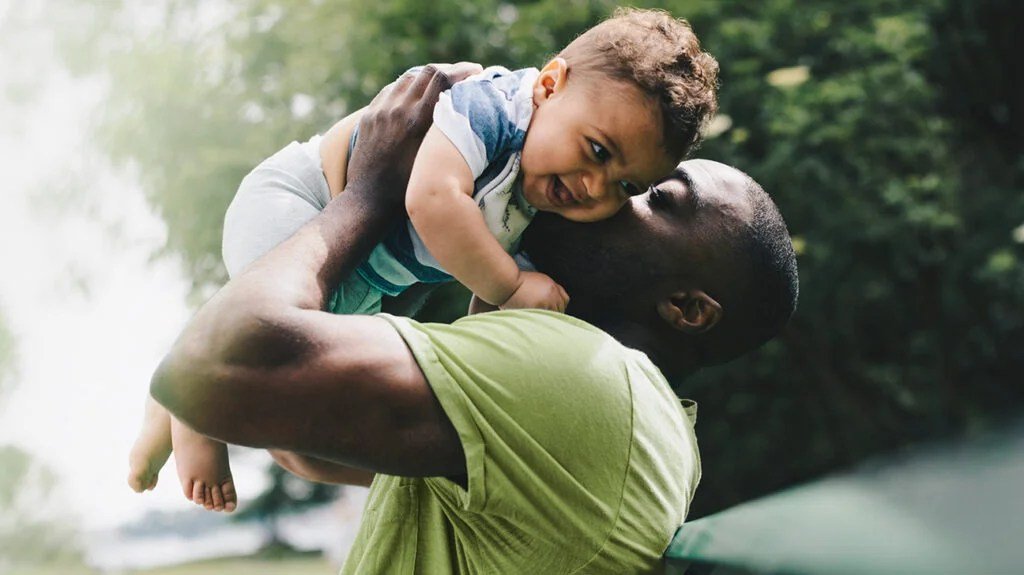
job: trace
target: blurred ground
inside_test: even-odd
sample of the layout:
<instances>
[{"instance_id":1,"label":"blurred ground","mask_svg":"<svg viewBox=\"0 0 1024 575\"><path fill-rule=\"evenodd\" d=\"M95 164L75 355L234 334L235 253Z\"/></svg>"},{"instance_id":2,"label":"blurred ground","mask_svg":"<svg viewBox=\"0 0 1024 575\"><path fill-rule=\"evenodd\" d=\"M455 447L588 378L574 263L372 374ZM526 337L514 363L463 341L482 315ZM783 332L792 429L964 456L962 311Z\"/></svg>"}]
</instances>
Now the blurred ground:
<instances>
[{"instance_id":1,"label":"blurred ground","mask_svg":"<svg viewBox=\"0 0 1024 575\"><path fill-rule=\"evenodd\" d=\"M338 569L330 564L325 558L317 556L307 556L285 559L272 559L230 558L198 562L175 566L146 570L117 572L121 575L302 575L327 575L336 573ZM10 575L98 575L103 572L81 565L59 564L59 565L17 568Z\"/></svg>"}]
</instances>

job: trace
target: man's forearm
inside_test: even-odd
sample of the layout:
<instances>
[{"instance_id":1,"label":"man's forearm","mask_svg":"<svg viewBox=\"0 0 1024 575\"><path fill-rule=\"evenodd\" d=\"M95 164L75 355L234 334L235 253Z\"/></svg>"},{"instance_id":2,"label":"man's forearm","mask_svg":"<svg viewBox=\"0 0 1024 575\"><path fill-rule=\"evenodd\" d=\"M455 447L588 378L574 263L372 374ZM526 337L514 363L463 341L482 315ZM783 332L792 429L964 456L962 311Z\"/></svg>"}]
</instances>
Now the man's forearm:
<instances>
[{"instance_id":1,"label":"man's forearm","mask_svg":"<svg viewBox=\"0 0 1024 575\"><path fill-rule=\"evenodd\" d=\"M361 201L362 191L351 190L332 201L322 213L288 239L255 262L242 274L219 291L200 311L182 334L169 357L180 351L192 352L190 361L211 360L255 368L264 365L280 365L297 359L302 353L303 342L300 335L290 333L297 312L324 309L333 288L362 261L385 233L393 220L394 210L373 209Z\"/></svg>"},{"instance_id":2,"label":"man's forearm","mask_svg":"<svg viewBox=\"0 0 1024 575\"><path fill-rule=\"evenodd\" d=\"M322 312L334 287L363 261L402 212L409 165L430 122L432 106L441 91L451 85L451 77L429 66L419 73L399 80L375 100L361 122L361 137L349 162L347 190L331 202L323 212L225 286L199 310L154 374L150 394L183 422L203 434L229 443L290 451L362 469L393 474L453 474L465 467L459 439L403 338L386 319L366 316L338 316Z\"/></svg>"},{"instance_id":3,"label":"man's forearm","mask_svg":"<svg viewBox=\"0 0 1024 575\"><path fill-rule=\"evenodd\" d=\"M370 210L361 203L359 194L346 192L330 203L323 213L251 266L248 270L221 289L199 312L182 334L154 376L151 392L153 397L186 423L204 433L208 433L205 423L231 401L231 395L244 393L245 386L258 378L269 381L275 372L286 374L292 365L304 361L316 344L306 333L307 315L324 308L332 289L345 274L352 272L384 234L391 222L391 212Z\"/></svg>"},{"instance_id":4,"label":"man's forearm","mask_svg":"<svg viewBox=\"0 0 1024 575\"><path fill-rule=\"evenodd\" d=\"M323 310L333 289L365 259L376 244L381 241L395 218L397 210L380 208L361 201L362 195L374 191L350 189L331 202L319 216L257 262L236 281L229 295L247 302L270 300L278 306L318 310Z\"/></svg>"}]
</instances>

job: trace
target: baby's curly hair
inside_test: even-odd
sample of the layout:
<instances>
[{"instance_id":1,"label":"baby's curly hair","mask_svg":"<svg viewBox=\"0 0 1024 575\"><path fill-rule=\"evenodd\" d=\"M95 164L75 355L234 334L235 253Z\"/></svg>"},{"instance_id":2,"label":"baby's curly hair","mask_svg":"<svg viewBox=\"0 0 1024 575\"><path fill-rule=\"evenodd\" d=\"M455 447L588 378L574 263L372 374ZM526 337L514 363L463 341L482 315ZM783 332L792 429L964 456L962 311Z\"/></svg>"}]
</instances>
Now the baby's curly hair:
<instances>
[{"instance_id":1,"label":"baby's curly hair","mask_svg":"<svg viewBox=\"0 0 1024 575\"><path fill-rule=\"evenodd\" d=\"M570 72L584 77L594 74L632 83L658 102L663 120L664 146L669 154L681 160L698 146L704 128L717 110L718 63L713 56L701 50L699 41L686 20L674 18L666 11L619 8L611 17L576 38L556 56L566 59Z\"/></svg>"}]
</instances>

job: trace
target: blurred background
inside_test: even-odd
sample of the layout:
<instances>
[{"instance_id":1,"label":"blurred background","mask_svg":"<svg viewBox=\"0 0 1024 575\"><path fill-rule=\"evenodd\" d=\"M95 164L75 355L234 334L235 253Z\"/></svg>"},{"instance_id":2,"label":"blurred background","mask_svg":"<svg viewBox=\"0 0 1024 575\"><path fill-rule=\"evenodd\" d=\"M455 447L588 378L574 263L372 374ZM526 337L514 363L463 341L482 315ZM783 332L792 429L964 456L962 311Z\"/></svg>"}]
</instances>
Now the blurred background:
<instances>
[{"instance_id":1,"label":"blurred background","mask_svg":"<svg viewBox=\"0 0 1024 575\"><path fill-rule=\"evenodd\" d=\"M233 573L330 573L341 560L356 525L364 489L328 489L290 478L257 452L239 450L232 457L242 502L233 518L201 511L182 499L171 464L154 492L138 496L125 486L127 452L139 424L149 376L193 310L225 281L220 255L221 218L240 180L254 165L289 141L322 132L410 66L433 61L468 60L511 67L538 66L580 32L611 13L615 2L557 0L329 0L0 0L0 573ZM783 335L753 355L689 379L685 393L699 402L704 481L692 506L691 519L882 456L986 435L1020 420L1024 410L1024 74L1018 28L1024 5L1010 0L828 1L767 0L755 3L681 0L635 3L685 16L721 66L720 112L696 156L732 164L752 175L776 199L789 225L800 262L801 307ZM454 286L433 299L421 317L448 322L463 311L466 294Z\"/></svg>"}]
</instances>

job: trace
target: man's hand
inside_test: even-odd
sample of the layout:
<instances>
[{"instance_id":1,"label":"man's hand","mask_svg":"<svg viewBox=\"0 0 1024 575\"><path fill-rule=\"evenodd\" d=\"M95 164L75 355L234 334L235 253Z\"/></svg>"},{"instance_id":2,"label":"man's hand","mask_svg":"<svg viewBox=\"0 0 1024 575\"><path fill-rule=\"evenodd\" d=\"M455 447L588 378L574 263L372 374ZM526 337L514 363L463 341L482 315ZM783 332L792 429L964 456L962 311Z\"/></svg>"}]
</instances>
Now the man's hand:
<instances>
[{"instance_id":1,"label":"man's hand","mask_svg":"<svg viewBox=\"0 0 1024 575\"><path fill-rule=\"evenodd\" d=\"M401 210L404 205L404 195L414 160L424 137L432 123L433 109L441 93L457 82L483 69L479 64L464 62L456 64L430 64L415 74L406 74L380 92L366 109L360 121L358 139L348 163L348 189L370 189L362 183L373 182L373 193L388 209Z\"/></svg>"},{"instance_id":2,"label":"man's hand","mask_svg":"<svg viewBox=\"0 0 1024 575\"><path fill-rule=\"evenodd\" d=\"M512 309L533 308L564 312L569 302L569 297L564 288L547 275L539 272L521 271L519 285L509 298L498 307L503 310Z\"/></svg>"}]
</instances>

